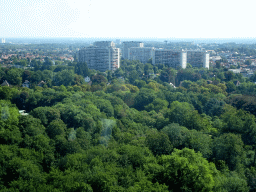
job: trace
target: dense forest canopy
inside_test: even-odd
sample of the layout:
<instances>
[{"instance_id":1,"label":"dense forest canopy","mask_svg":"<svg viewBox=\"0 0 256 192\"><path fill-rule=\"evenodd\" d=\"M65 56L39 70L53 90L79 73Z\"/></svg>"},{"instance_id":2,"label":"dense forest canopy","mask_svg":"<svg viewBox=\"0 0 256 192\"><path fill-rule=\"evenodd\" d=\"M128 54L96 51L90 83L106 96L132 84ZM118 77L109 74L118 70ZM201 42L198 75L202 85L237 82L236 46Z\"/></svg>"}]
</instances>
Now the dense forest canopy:
<instances>
[{"instance_id":1,"label":"dense forest canopy","mask_svg":"<svg viewBox=\"0 0 256 192\"><path fill-rule=\"evenodd\" d=\"M0 167L0 191L139 191L216 191L220 192L249 191L256 191L256 175L255 162L256 132L255 110L256 102L255 95L256 91L255 74L250 78L246 78L239 74L234 74L223 67L206 69L200 68L173 69L161 64L153 65L151 63L143 64L138 61L121 60L121 68L115 71L101 72L89 69L85 63L74 62L60 62L54 65L51 59L45 57L44 61L36 59L28 61L31 68L0 67L0 84L8 80L9 86L0 85ZM29 88L22 86L26 79L30 83ZM87 84L84 78L88 76L91 81ZM24 62L19 57L16 62Z\"/></svg>"}]
</instances>

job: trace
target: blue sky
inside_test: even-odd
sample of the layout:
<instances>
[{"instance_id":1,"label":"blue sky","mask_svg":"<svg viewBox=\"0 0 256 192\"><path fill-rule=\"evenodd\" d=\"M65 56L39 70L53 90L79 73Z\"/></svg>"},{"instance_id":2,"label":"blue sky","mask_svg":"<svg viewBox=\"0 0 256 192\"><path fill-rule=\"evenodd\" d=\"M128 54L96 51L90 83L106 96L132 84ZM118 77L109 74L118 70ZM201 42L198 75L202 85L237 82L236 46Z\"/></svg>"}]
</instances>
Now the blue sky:
<instances>
[{"instance_id":1,"label":"blue sky","mask_svg":"<svg viewBox=\"0 0 256 192\"><path fill-rule=\"evenodd\" d=\"M255 0L250 0L237 1L231 0L217 0L213 1L203 0L159 0L155 1L145 0L128 0L124 1L120 0L0 0L0 38L17 37L88 37L135 38L226 38L232 38L255 37L255 23L254 19L256 14L254 8Z\"/></svg>"}]
</instances>

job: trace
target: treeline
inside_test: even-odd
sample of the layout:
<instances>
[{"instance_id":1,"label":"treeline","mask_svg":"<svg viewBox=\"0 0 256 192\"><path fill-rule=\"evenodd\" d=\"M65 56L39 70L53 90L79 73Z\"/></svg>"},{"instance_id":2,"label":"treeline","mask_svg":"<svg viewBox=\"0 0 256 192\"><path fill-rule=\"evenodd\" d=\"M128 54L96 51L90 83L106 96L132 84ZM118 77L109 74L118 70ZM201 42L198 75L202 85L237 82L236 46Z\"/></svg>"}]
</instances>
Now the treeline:
<instances>
[{"instance_id":1,"label":"treeline","mask_svg":"<svg viewBox=\"0 0 256 192\"><path fill-rule=\"evenodd\" d=\"M232 74L232 78L227 78L229 73L223 69L213 69L208 71L203 69L181 69L175 70L162 65L153 66L149 63L144 65L136 61L123 60L121 68L114 72L101 73L89 70L84 63L76 63L72 66L63 67L73 67L73 82L69 84L55 85L53 81L42 87L23 88L18 84L0 87L0 110L1 114L0 123L0 186L1 191L181 191L255 191L256 173L255 165L256 125L254 109L249 107L254 99L254 89L248 90L248 95L241 94L245 84L253 85L248 79ZM25 71L32 74L52 72L56 67L34 71L15 69L2 69L2 77L7 78L11 70L20 70L20 75L14 77L13 81L23 77ZM235 86L235 91L229 92L228 83L240 79L240 86ZM91 76L91 85L83 82L83 76ZM30 115L20 115L18 109L27 111ZM81 83L76 83L75 76L82 77ZM224 73L224 78L218 78L220 73ZM60 69L63 74L68 69ZM170 86L171 81L177 88ZM68 75L64 74L63 79Z\"/></svg>"}]
</instances>

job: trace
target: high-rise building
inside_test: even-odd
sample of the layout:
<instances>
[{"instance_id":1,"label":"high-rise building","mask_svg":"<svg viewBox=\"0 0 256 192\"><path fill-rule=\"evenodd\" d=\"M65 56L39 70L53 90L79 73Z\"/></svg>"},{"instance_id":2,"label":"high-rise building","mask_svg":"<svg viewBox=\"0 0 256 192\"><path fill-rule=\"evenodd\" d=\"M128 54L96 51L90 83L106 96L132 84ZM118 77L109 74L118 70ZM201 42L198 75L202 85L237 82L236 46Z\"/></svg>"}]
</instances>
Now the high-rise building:
<instances>
[{"instance_id":1,"label":"high-rise building","mask_svg":"<svg viewBox=\"0 0 256 192\"><path fill-rule=\"evenodd\" d=\"M164 64L170 67L175 68L181 67L182 68L186 68L187 60L187 55L186 51L180 51L165 49L154 49L153 52L154 52L153 55L152 64Z\"/></svg>"},{"instance_id":2,"label":"high-rise building","mask_svg":"<svg viewBox=\"0 0 256 192\"><path fill-rule=\"evenodd\" d=\"M187 51L187 63L191 64L193 66L191 67L195 67L202 68L200 67L207 68L209 69L209 53L205 51L204 51L191 50Z\"/></svg>"},{"instance_id":3,"label":"high-rise building","mask_svg":"<svg viewBox=\"0 0 256 192\"><path fill-rule=\"evenodd\" d=\"M116 48L114 43L110 41L100 41L94 43L94 46L87 47L80 50L79 49L79 53L78 58L79 62L86 62L88 67L88 68L98 70L102 72L107 71L105 70L110 70L114 71L120 67L120 52L119 48Z\"/></svg>"},{"instance_id":4,"label":"high-rise building","mask_svg":"<svg viewBox=\"0 0 256 192\"><path fill-rule=\"evenodd\" d=\"M129 48L134 47L144 47L144 43L136 41L126 41L124 42L123 43L122 56L124 59L128 59L128 54Z\"/></svg>"},{"instance_id":5,"label":"high-rise building","mask_svg":"<svg viewBox=\"0 0 256 192\"><path fill-rule=\"evenodd\" d=\"M153 58L153 53L154 47L132 47L128 49L128 59L131 60L138 60L142 63L144 63L144 64L148 62L148 60Z\"/></svg>"},{"instance_id":6,"label":"high-rise building","mask_svg":"<svg viewBox=\"0 0 256 192\"><path fill-rule=\"evenodd\" d=\"M121 40L120 39L116 39L115 43L117 44L115 45L120 45L121 44Z\"/></svg>"},{"instance_id":7,"label":"high-rise building","mask_svg":"<svg viewBox=\"0 0 256 192\"><path fill-rule=\"evenodd\" d=\"M3 37L1 40L1 43L5 43L5 39Z\"/></svg>"},{"instance_id":8,"label":"high-rise building","mask_svg":"<svg viewBox=\"0 0 256 192\"><path fill-rule=\"evenodd\" d=\"M112 41L97 41L93 43L94 46L101 47L115 47L115 43Z\"/></svg>"}]
</instances>

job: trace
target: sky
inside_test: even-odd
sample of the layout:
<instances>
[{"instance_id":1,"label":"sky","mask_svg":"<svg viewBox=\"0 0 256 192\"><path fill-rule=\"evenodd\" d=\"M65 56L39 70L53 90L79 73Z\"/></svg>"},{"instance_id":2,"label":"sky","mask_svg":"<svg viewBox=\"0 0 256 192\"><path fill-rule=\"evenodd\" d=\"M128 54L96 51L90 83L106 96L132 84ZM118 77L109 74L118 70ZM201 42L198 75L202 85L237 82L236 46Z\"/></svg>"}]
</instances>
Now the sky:
<instances>
[{"instance_id":1,"label":"sky","mask_svg":"<svg viewBox=\"0 0 256 192\"><path fill-rule=\"evenodd\" d=\"M255 0L215 0L213 1L203 0L106 0L0 0L0 38L10 38L29 37L33 38L40 37L75 37L98 38L255 38L255 31L256 27L254 19L256 15L254 6Z\"/></svg>"}]
</instances>

